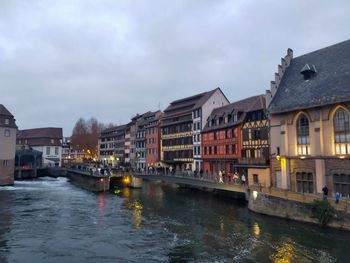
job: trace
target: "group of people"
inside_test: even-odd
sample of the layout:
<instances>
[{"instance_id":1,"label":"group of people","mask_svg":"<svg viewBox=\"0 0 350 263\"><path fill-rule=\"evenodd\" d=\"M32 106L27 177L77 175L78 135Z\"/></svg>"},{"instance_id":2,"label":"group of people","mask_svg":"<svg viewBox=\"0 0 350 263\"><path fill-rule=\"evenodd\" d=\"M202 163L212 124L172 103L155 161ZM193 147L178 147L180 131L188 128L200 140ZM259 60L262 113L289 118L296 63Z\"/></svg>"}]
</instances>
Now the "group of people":
<instances>
[{"instance_id":1,"label":"group of people","mask_svg":"<svg viewBox=\"0 0 350 263\"><path fill-rule=\"evenodd\" d=\"M323 200L327 200L328 196L328 190L327 186L325 186L322 188L323 196ZM339 203L340 199L341 196L339 192L336 192L335 195L335 203Z\"/></svg>"},{"instance_id":2,"label":"group of people","mask_svg":"<svg viewBox=\"0 0 350 263\"><path fill-rule=\"evenodd\" d=\"M246 178L244 174L243 173L241 177L239 177L237 173L236 174L235 172L233 176L229 175L228 177L228 181L231 182L231 178L232 176L232 180L234 184L239 184L239 183L243 185L246 185ZM218 179L219 183L224 183L223 176L224 178L224 173L220 170L218 174Z\"/></svg>"}]
</instances>

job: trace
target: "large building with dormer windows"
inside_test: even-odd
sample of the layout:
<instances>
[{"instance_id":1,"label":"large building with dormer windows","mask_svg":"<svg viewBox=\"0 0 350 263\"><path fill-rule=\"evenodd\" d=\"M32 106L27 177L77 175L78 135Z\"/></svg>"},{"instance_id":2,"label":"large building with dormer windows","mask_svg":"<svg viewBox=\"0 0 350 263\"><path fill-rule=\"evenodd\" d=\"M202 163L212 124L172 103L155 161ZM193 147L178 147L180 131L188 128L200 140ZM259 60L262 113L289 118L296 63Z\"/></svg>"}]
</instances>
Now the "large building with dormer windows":
<instances>
[{"instance_id":1,"label":"large building with dormer windows","mask_svg":"<svg viewBox=\"0 0 350 263\"><path fill-rule=\"evenodd\" d=\"M269 162L268 121L265 112L265 98L262 94L241 100L213 110L202 132L202 141L204 168L206 173L209 178L214 179L218 177L219 171L231 177L236 173L240 178L243 174L247 177L250 184L260 184L264 186L269 186Z\"/></svg>"},{"instance_id":2,"label":"large building with dormer windows","mask_svg":"<svg viewBox=\"0 0 350 263\"><path fill-rule=\"evenodd\" d=\"M271 90L267 92L268 111L270 123L271 153L271 182L273 186L280 188L303 193L322 193L322 188L326 185L332 194L339 192L344 196L349 196L350 192L350 50L350 40L342 42L298 57L293 58L293 52L289 49L287 55L282 60L275 75L275 80L271 84Z\"/></svg>"},{"instance_id":3,"label":"large building with dormer windows","mask_svg":"<svg viewBox=\"0 0 350 263\"><path fill-rule=\"evenodd\" d=\"M161 138L162 144L161 157L162 161L165 166L174 168L178 171L189 170L198 172L203 169L202 159L201 132L206 122L206 121L213 109L226 105L230 102L223 93L220 88L216 88L216 89L189 97L173 101L165 110L161 120L161 125L162 133Z\"/></svg>"},{"instance_id":4,"label":"large building with dormer windows","mask_svg":"<svg viewBox=\"0 0 350 263\"><path fill-rule=\"evenodd\" d=\"M12 185L14 182L15 154L16 146L16 136L17 128L14 117L5 107L4 105L0 104L0 185Z\"/></svg>"}]
</instances>

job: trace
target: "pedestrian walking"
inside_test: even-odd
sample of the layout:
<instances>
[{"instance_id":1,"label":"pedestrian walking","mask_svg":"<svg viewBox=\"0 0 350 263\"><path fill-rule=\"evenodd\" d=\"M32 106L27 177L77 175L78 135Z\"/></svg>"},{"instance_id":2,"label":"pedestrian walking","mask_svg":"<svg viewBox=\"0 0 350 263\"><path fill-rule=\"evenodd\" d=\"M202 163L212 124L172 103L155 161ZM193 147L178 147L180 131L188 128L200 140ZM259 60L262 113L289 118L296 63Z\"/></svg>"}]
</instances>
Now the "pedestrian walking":
<instances>
[{"instance_id":1,"label":"pedestrian walking","mask_svg":"<svg viewBox=\"0 0 350 263\"><path fill-rule=\"evenodd\" d=\"M335 203L339 203L340 199L340 193L338 192L336 192L335 197Z\"/></svg>"},{"instance_id":2,"label":"pedestrian walking","mask_svg":"<svg viewBox=\"0 0 350 263\"><path fill-rule=\"evenodd\" d=\"M219 183L223 183L222 171L220 169L219 174Z\"/></svg>"},{"instance_id":3,"label":"pedestrian walking","mask_svg":"<svg viewBox=\"0 0 350 263\"><path fill-rule=\"evenodd\" d=\"M245 186L246 182L246 178L244 174L242 174L241 181L244 186Z\"/></svg>"},{"instance_id":4,"label":"pedestrian walking","mask_svg":"<svg viewBox=\"0 0 350 263\"><path fill-rule=\"evenodd\" d=\"M323 194L323 200L327 200L328 196L328 190L327 186L325 186L322 188Z\"/></svg>"}]
</instances>

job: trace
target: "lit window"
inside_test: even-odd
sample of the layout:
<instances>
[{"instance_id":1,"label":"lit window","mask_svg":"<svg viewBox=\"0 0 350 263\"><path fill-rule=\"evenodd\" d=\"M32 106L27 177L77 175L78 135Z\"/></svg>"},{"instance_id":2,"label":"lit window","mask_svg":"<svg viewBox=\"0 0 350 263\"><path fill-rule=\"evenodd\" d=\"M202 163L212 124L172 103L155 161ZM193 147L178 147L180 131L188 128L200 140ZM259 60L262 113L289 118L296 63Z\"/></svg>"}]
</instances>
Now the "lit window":
<instances>
[{"instance_id":1,"label":"lit window","mask_svg":"<svg viewBox=\"0 0 350 263\"><path fill-rule=\"evenodd\" d=\"M350 134L349 117L348 113L344 110L342 109L338 109L334 115L334 128L335 146L336 154L350 154Z\"/></svg>"},{"instance_id":2,"label":"lit window","mask_svg":"<svg viewBox=\"0 0 350 263\"><path fill-rule=\"evenodd\" d=\"M298 118L297 125L297 134L298 154L301 155L309 155L309 148L310 144L309 135L309 121L307 117L303 114Z\"/></svg>"}]
</instances>

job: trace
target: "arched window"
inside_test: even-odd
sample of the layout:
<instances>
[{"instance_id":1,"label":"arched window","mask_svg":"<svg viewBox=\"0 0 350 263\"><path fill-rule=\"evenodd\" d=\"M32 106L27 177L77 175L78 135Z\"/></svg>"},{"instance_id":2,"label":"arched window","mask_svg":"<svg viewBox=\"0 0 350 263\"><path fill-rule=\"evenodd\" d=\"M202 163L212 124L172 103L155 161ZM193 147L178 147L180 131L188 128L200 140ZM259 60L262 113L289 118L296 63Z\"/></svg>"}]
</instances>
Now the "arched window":
<instances>
[{"instance_id":1,"label":"arched window","mask_svg":"<svg viewBox=\"0 0 350 263\"><path fill-rule=\"evenodd\" d=\"M297 121L297 136L298 154L301 155L309 155L309 147L310 143L309 136L309 121L307 117L303 114L301 115L300 115Z\"/></svg>"},{"instance_id":2,"label":"arched window","mask_svg":"<svg viewBox=\"0 0 350 263\"><path fill-rule=\"evenodd\" d=\"M334 132L335 144L336 154L350 154L350 133L349 116L347 112L343 109L339 109L335 112L334 117Z\"/></svg>"}]
</instances>

